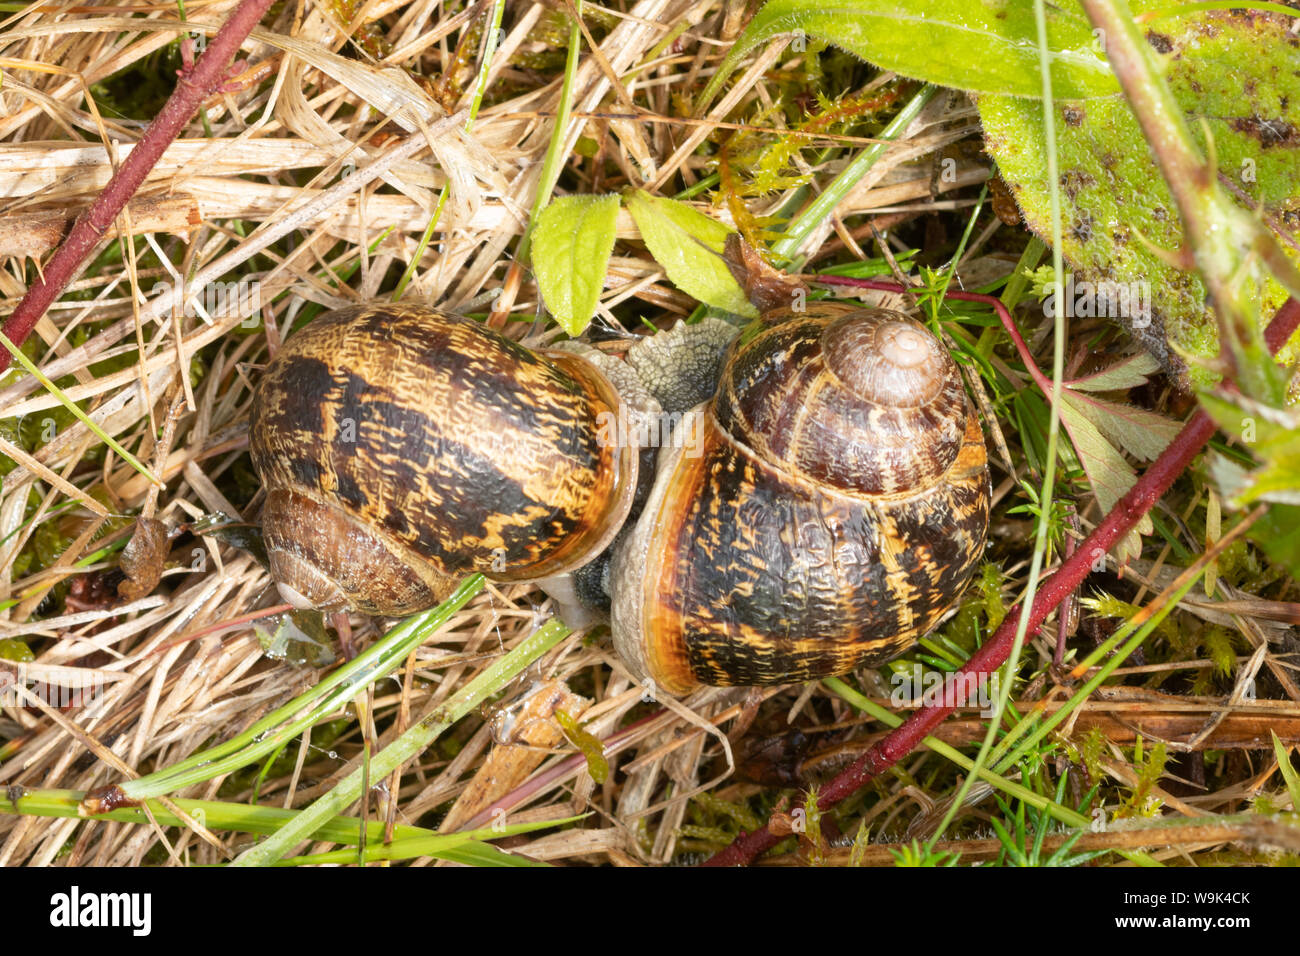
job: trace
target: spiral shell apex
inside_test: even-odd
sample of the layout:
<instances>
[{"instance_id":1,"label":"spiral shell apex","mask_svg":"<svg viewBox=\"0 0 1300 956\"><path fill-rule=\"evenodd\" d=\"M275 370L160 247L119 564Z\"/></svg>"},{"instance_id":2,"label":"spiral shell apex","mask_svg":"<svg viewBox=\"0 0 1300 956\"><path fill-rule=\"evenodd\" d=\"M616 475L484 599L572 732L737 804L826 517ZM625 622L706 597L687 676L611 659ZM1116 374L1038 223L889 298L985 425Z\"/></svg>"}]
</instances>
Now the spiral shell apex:
<instances>
[{"instance_id":1,"label":"spiral shell apex","mask_svg":"<svg viewBox=\"0 0 1300 956\"><path fill-rule=\"evenodd\" d=\"M770 461L779 462L795 474L854 494L894 494L935 482L949 469L964 441L967 402L956 364L928 330L900 313L828 303L765 331L743 350L725 372L716 409L720 427Z\"/></svg>"}]
</instances>

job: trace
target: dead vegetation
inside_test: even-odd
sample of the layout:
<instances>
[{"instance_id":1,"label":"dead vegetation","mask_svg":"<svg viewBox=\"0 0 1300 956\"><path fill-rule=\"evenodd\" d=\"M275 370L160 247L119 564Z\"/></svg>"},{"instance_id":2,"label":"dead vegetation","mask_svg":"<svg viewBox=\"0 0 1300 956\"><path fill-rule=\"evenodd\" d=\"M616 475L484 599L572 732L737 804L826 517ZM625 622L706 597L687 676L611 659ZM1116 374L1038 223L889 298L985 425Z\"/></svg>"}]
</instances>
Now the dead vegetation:
<instances>
[{"instance_id":1,"label":"dead vegetation","mask_svg":"<svg viewBox=\"0 0 1300 956\"><path fill-rule=\"evenodd\" d=\"M561 101L566 21L550 4L510 2L473 129L464 131L491 3L380 2L284 5L254 33L233 91L212 98L151 174L82 276L39 324L26 350L48 378L166 485L161 488L102 442L30 374L0 378L0 454L12 459L0 487L0 640L20 640L35 655L25 673L50 686L76 675L104 683L96 708L52 707L34 693L0 718L0 781L11 788L87 790L166 766L241 730L312 685L319 672L265 656L251 622L276 601L263 568L251 553L187 526L215 512L255 521L262 501L245 457L250 383L293 325L321 309L391 296L407 263L419 260L405 295L493 318L521 337L541 313L536 288L514 255L530 221ZM782 790L814 783L881 729L824 687L702 692L677 703L648 705L598 632L570 636L484 712L469 717L349 812L382 821L447 829L489 826L500 808L511 825L591 814L582 822L501 843L536 860L644 865L694 860L782 804ZM569 159L558 192L604 192L634 186L670 196L709 177L723 146L786 144L785 182L736 202L698 190L690 200L727 224L757 229L800 203L870 137L871 115L819 124L792 140L785 105L793 86L820 82L779 40L755 56L703 118L690 116L690 100L726 50L743 4L713 0L646 0L586 9L595 51L584 40L558 154ZM1265 792L1285 806L1268 731L1300 744L1293 618L1278 626L1267 612L1293 612L1294 583L1270 581L1267 601L1248 585L1206 599L1232 648L1227 682L1178 683L1224 666L1203 650L1126 667L1065 725L1052 767L1075 774L1073 804L1098 785L1094 806L1156 799L1166 815L1200 818L1246 810ZM0 312L10 312L71 221L91 202L149 117L124 111L161 102L127 92L152 75L166 92L178 66L177 36L215 32L233 3L187 2L184 22L165 4L33 8L0 23ZM321 795L535 628L550 611L539 592L491 587L387 678L262 767L213 779L178 796L296 808ZM804 244L818 265L862 259L902 253L928 237L951 248L990 173L969 101L942 92ZM248 834L38 816L0 815L0 863L113 866L224 861L250 844ZM887 846L927 837L940 820L959 771L921 751L838 813ZM626 210L597 325L633 327L641 316L663 325L695 307L642 248ZM1149 834L1099 834L1086 849L1147 846L1157 858L1185 862L1196 851L1282 846L1253 824L1197 824ZM1005 594L1018 589L1029 547L1025 522L1004 513L1027 466L1009 434L1015 477L995 469L995 559L1003 563ZM970 288L1011 273L1025 234L987 215L968 243L959 274ZM173 529L161 581L124 592L118 563L140 515ZM1020 714L1070 695L1050 670L1055 629L1032 645L1014 704ZM997 841L971 839L995 807L977 786L945 844L971 861L997 857ZM605 744L611 776L597 785L584 757L551 718L560 708ZM187 309L171 294L184 274L193 286L231 282L229 298ZM767 774L757 756L794 726L810 743L792 744L785 776ZM940 727L939 739L967 746L985 726L969 713ZM861 100L900 81L841 63ZM1153 775L1133 749L1139 737L1171 755ZM362 646L383 632L383 623L354 618L353 641ZM500 744L502 707L514 701L515 747ZM862 686L887 705L890 689L878 674L861 674ZM889 865L895 856L875 845L853 861ZM801 853L847 863L850 850L811 847ZM1178 690L1143 688L1158 667ZM843 844L837 823L819 820L822 839Z\"/></svg>"}]
</instances>

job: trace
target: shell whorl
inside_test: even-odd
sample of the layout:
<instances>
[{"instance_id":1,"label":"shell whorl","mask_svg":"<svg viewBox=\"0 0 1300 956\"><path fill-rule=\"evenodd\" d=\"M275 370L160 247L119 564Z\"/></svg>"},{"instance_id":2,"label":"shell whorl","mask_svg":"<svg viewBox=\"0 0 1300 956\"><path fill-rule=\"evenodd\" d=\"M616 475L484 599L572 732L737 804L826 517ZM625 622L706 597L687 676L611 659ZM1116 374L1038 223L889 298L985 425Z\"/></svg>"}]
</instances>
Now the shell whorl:
<instances>
[{"instance_id":1,"label":"shell whorl","mask_svg":"<svg viewBox=\"0 0 1300 956\"><path fill-rule=\"evenodd\" d=\"M946 356L933 336L912 321L873 315L851 315L832 322L823 334L822 345L827 365L839 381L857 395L878 405L898 408L919 407L935 400L943 387L947 368Z\"/></svg>"},{"instance_id":2,"label":"shell whorl","mask_svg":"<svg viewBox=\"0 0 1300 956\"><path fill-rule=\"evenodd\" d=\"M714 407L719 425L733 437L782 469L851 494L872 495L914 492L941 479L961 449L968 410L958 368L927 328L899 313L819 302L805 314L762 332L730 363Z\"/></svg>"}]
</instances>

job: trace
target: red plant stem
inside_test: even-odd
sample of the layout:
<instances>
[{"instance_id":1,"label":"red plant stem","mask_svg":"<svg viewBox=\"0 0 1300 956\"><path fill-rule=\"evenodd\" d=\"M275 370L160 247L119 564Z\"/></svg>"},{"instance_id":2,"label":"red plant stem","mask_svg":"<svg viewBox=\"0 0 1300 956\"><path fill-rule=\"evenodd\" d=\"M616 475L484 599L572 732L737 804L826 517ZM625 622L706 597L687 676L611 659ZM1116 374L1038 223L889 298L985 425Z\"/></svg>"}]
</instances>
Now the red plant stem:
<instances>
[{"instance_id":1,"label":"red plant stem","mask_svg":"<svg viewBox=\"0 0 1300 956\"><path fill-rule=\"evenodd\" d=\"M1050 395L1052 391L1052 382L1038 367L1027 344L1005 305L997 297L985 294L954 291L947 291L944 298L989 304L998 316L1025 364L1027 371L1045 394ZM903 289L898 283L882 280L868 280L827 275L817 277L818 282L831 285L841 285L880 291L894 292L915 291Z\"/></svg>"},{"instance_id":2,"label":"red plant stem","mask_svg":"<svg viewBox=\"0 0 1300 956\"><path fill-rule=\"evenodd\" d=\"M1029 614L1026 639L1033 635L1050 613L1087 577L1097 556L1103 554L1132 529L1169 488L1213 435L1217 427L1205 412L1198 410L1164 451L1103 519L1069 559L1039 588ZM924 738L965 700L966 681L955 680L951 703L922 706L818 792L818 809L826 809L843 800L919 746ZM978 674L980 684L1006 660L1014 643L1021 608L1013 607L990 639L974 653L959 674ZM742 833L733 843L706 862L705 866L746 865L784 839L765 827L750 834ZM1265 332L1265 342L1274 354L1300 325L1300 304L1290 298L1277 313ZM875 283L874 287L889 286L888 291L902 291L893 283ZM952 298L966 298L975 294L949 293Z\"/></svg>"},{"instance_id":3,"label":"red plant stem","mask_svg":"<svg viewBox=\"0 0 1300 956\"><path fill-rule=\"evenodd\" d=\"M46 311L78 273L79 269L174 139L186 125L201 103L224 83L229 65L245 39L270 7L272 0L242 0L190 70L183 71L171 96L91 206L79 215L68 234L2 327L5 336L20 346ZM7 350L0 350L0 375L8 368L12 357Z\"/></svg>"},{"instance_id":4,"label":"red plant stem","mask_svg":"<svg viewBox=\"0 0 1300 956\"><path fill-rule=\"evenodd\" d=\"M472 817L458 825L457 831L475 830L489 825L498 811L505 812L519 806L536 795L544 792L556 782L587 765L586 754L578 753L558 763L542 774L531 776L523 783L495 800ZM666 709L660 709L640 718L606 737L601 738L602 751L608 758L620 751L641 729L669 713Z\"/></svg>"},{"instance_id":5,"label":"red plant stem","mask_svg":"<svg viewBox=\"0 0 1300 956\"><path fill-rule=\"evenodd\" d=\"M247 613L243 615L215 623L179 638L169 641L152 651L147 656L162 654L173 647L219 632L239 628L258 620L293 611L293 606L288 604L278 604Z\"/></svg>"}]
</instances>

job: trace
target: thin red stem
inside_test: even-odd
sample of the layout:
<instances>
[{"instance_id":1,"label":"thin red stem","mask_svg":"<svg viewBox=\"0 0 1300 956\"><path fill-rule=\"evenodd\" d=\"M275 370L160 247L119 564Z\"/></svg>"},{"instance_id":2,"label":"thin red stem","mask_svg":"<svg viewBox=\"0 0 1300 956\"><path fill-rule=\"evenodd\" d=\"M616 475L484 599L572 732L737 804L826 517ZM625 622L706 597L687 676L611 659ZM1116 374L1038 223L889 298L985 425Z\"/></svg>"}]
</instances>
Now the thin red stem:
<instances>
[{"instance_id":1,"label":"thin red stem","mask_svg":"<svg viewBox=\"0 0 1300 956\"><path fill-rule=\"evenodd\" d=\"M1028 372L1046 396L1052 393L1052 382L1038 367L1027 344L1004 303L997 297L985 294L956 291L947 291L943 298L987 304L994 309L1020 355ZM891 292L916 291L903 289L898 283L881 280L870 280L827 275L817 277L817 281L823 284L837 285Z\"/></svg>"},{"instance_id":2,"label":"thin red stem","mask_svg":"<svg viewBox=\"0 0 1300 956\"><path fill-rule=\"evenodd\" d=\"M1097 557L1105 553L1137 524L1182 473L1216 431L1213 421L1202 411L1197 411L1176 437L1070 557L1039 588L1029 614L1026 637L1032 636L1051 612L1084 581ZM843 800L919 746L923 739L965 700L966 681L956 680L950 703L922 706L818 792L818 807L823 810ZM1006 661L1014 642L1019 616L1019 606L1010 610L1001 625L958 673L978 675L980 685ZM784 839L766 828L742 835L703 865L710 866L746 865ZM1300 304L1290 298L1279 310L1265 332L1265 342L1274 354L1300 326ZM901 287L888 283L876 283L889 286L888 291L901 291ZM954 297L973 295L949 293Z\"/></svg>"},{"instance_id":3,"label":"thin red stem","mask_svg":"<svg viewBox=\"0 0 1300 956\"><path fill-rule=\"evenodd\" d=\"M586 754L578 753L561 761L542 774L531 776L523 783L495 800L472 817L457 826L457 831L475 830L490 824L498 811L504 812L514 809L532 797L547 790L554 784L587 764ZM601 740L602 752L607 756L612 756L624 747L632 737L648 725L664 717L669 711L660 709L633 722Z\"/></svg>"},{"instance_id":4,"label":"thin red stem","mask_svg":"<svg viewBox=\"0 0 1300 956\"><path fill-rule=\"evenodd\" d=\"M22 344L40 319L76 275L123 208L203 101L224 83L229 65L245 39L270 7L272 0L242 0L193 66L179 77L175 90L122 164L89 208L79 215L66 237L3 326L4 335L17 345ZM0 375L8 368L12 357L8 351L0 349Z\"/></svg>"}]
</instances>

